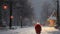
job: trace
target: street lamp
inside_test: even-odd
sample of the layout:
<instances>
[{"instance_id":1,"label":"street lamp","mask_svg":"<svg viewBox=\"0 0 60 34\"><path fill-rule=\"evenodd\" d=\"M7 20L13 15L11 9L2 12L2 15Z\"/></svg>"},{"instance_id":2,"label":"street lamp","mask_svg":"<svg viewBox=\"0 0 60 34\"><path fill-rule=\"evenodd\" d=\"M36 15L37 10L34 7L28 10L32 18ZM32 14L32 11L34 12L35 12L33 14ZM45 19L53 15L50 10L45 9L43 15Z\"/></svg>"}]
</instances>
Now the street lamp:
<instances>
[{"instance_id":1,"label":"street lamp","mask_svg":"<svg viewBox=\"0 0 60 34\"><path fill-rule=\"evenodd\" d=\"M9 26L10 30L12 26L12 17L13 19L12 12L12 1L10 0L10 21Z\"/></svg>"},{"instance_id":2,"label":"street lamp","mask_svg":"<svg viewBox=\"0 0 60 34\"><path fill-rule=\"evenodd\" d=\"M2 15L3 17L2 11L4 10L5 13L8 9L9 2L8 4L7 0L0 0L0 26L4 26L2 22Z\"/></svg>"},{"instance_id":3,"label":"street lamp","mask_svg":"<svg viewBox=\"0 0 60 34\"><path fill-rule=\"evenodd\" d=\"M8 8L8 5L5 4L1 7L5 10L9 9Z\"/></svg>"},{"instance_id":4,"label":"street lamp","mask_svg":"<svg viewBox=\"0 0 60 34\"><path fill-rule=\"evenodd\" d=\"M59 22L59 0L57 0L57 22L56 23L59 28L60 23Z\"/></svg>"}]
</instances>

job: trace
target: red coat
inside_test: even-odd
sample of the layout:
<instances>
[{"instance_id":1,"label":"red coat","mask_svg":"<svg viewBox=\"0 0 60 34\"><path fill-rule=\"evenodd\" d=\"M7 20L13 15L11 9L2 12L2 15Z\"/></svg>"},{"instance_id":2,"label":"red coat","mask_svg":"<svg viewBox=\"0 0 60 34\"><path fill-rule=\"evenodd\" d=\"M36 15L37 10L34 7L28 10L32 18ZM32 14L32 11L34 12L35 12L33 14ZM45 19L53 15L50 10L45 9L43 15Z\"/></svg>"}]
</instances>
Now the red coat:
<instances>
[{"instance_id":1,"label":"red coat","mask_svg":"<svg viewBox=\"0 0 60 34\"><path fill-rule=\"evenodd\" d=\"M42 29L40 24L36 24L35 26L35 30L37 34L40 34Z\"/></svg>"}]
</instances>

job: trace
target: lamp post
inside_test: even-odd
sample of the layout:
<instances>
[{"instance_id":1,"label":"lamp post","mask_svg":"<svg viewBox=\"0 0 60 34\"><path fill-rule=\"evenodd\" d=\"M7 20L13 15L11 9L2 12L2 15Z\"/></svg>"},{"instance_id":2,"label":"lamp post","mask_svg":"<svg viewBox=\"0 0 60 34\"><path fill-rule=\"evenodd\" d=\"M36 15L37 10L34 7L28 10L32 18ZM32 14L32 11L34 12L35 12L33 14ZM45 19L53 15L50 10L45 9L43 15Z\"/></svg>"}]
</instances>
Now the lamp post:
<instances>
[{"instance_id":1,"label":"lamp post","mask_svg":"<svg viewBox=\"0 0 60 34\"><path fill-rule=\"evenodd\" d=\"M12 24L12 1L10 0L10 20L9 27L11 30Z\"/></svg>"},{"instance_id":2,"label":"lamp post","mask_svg":"<svg viewBox=\"0 0 60 34\"><path fill-rule=\"evenodd\" d=\"M57 0L57 22L56 23L58 27L60 25L59 20L59 0Z\"/></svg>"}]
</instances>

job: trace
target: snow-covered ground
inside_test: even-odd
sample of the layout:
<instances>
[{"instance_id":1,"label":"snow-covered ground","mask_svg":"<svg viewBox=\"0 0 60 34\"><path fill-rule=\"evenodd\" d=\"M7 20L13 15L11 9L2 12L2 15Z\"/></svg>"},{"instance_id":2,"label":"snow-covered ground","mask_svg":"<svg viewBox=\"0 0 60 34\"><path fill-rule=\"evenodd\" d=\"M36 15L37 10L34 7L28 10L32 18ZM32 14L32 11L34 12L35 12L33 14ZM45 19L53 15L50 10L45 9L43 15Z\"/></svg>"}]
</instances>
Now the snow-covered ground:
<instances>
[{"instance_id":1,"label":"snow-covered ground","mask_svg":"<svg viewBox=\"0 0 60 34\"><path fill-rule=\"evenodd\" d=\"M9 29L0 30L0 34L36 34L35 31L34 27L24 27L26 28L21 28L13 29L9 30ZM52 27L42 27L42 31L41 34L60 34L60 31L56 29L55 29Z\"/></svg>"}]
</instances>

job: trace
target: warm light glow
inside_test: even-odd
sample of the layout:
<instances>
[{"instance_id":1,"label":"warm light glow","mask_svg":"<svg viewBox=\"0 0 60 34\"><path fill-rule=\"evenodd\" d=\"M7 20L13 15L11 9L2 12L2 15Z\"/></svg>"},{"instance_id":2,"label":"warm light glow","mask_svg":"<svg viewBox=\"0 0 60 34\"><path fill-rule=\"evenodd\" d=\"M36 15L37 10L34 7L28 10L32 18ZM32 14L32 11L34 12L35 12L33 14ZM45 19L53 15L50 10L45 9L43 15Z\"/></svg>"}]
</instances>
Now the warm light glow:
<instances>
[{"instance_id":1,"label":"warm light glow","mask_svg":"<svg viewBox=\"0 0 60 34\"><path fill-rule=\"evenodd\" d=\"M3 9L7 9L7 6L3 6Z\"/></svg>"},{"instance_id":2,"label":"warm light glow","mask_svg":"<svg viewBox=\"0 0 60 34\"><path fill-rule=\"evenodd\" d=\"M54 26L55 21L53 20L48 21L50 22L50 26Z\"/></svg>"},{"instance_id":3,"label":"warm light glow","mask_svg":"<svg viewBox=\"0 0 60 34\"><path fill-rule=\"evenodd\" d=\"M50 20L51 23L54 23L54 20Z\"/></svg>"},{"instance_id":4,"label":"warm light glow","mask_svg":"<svg viewBox=\"0 0 60 34\"><path fill-rule=\"evenodd\" d=\"M8 5L7 4L3 4L2 7L2 9L6 10L7 8L8 10Z\"/></svg>"},{"instance_id":5,"label":"warm light glow","mask_svg":"<svg viewBox=\"0 0 60 34\"><path fill-rule=\"evenodd\" d=\"M11 20L12 19L15 17L11 16Z\"/></svg>"}]
</instances>

